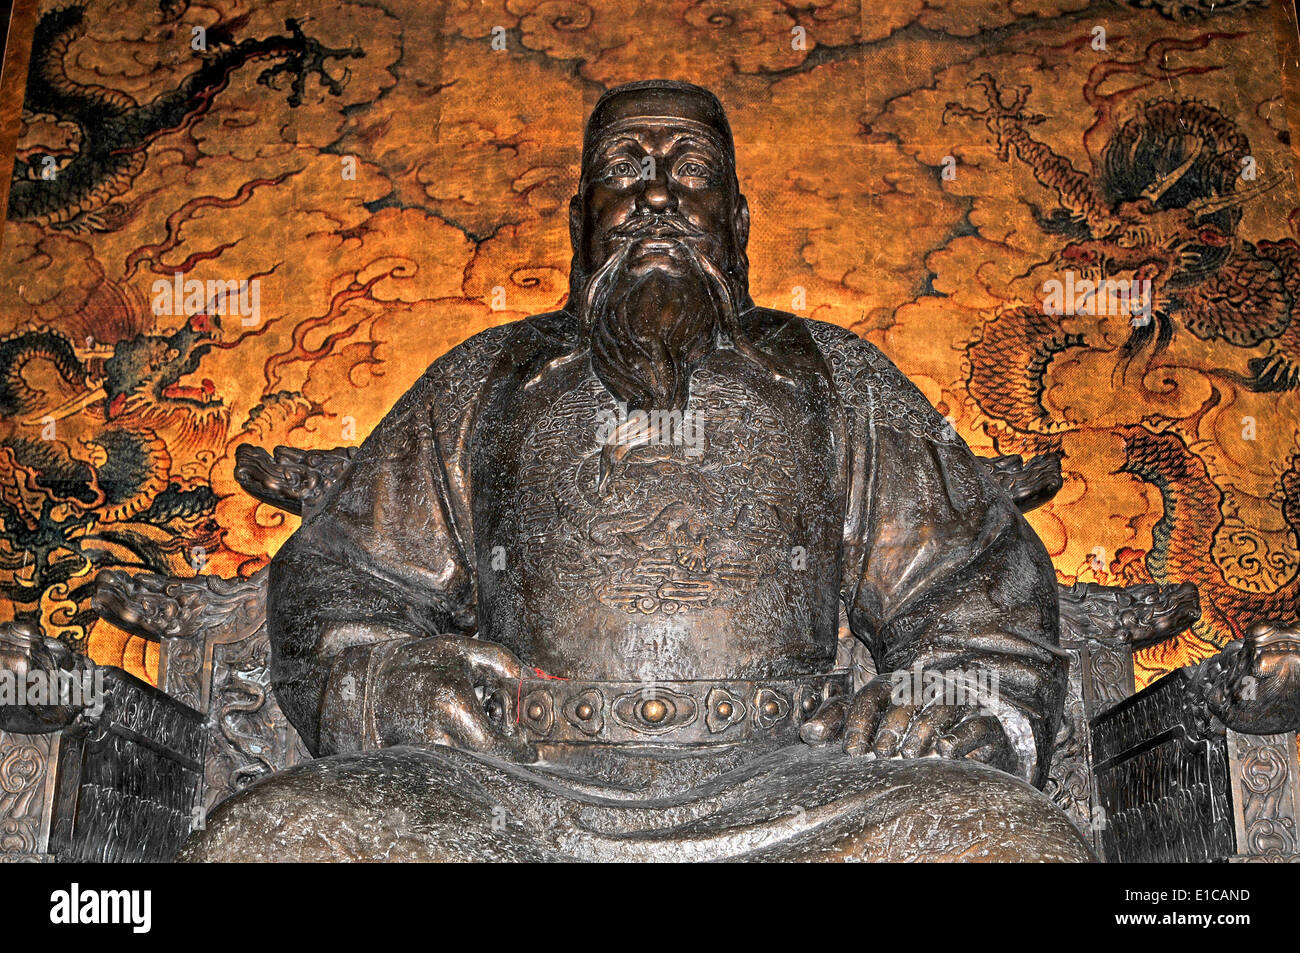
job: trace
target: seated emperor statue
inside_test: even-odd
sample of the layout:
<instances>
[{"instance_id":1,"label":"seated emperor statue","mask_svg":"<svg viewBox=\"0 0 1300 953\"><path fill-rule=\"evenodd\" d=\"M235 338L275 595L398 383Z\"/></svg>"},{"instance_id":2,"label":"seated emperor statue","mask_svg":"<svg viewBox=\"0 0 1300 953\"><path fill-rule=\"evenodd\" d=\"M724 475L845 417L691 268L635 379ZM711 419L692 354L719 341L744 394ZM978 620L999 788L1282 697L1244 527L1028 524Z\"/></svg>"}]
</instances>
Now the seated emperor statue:
<instances>
[{"instance_id":1,"label":"seated emperor statue","mask_svg":"<svg viewBox=\"0 0 1300 953\"><path fill-rule=\"evenodd\" d=\"M586 126L578 193L570 203L571 286L565 309L481 332L437 360L359 447L349 470L271 562L268 607L275 695L317 759L272 776L223 803L181 851L184 860L1091 860L1085 839L1041 792L1062 706L1067 661L1058 646L1057 586L1048 554L1007 495L915 387L873 346L841 328L754 305L747 288L749 208L739 190L731 131L719 100L697 85L655 80L617 87L600 98ZM836 659L841 630L864 646L877 672L853 681Z\"/></svg>"}]
</instances>

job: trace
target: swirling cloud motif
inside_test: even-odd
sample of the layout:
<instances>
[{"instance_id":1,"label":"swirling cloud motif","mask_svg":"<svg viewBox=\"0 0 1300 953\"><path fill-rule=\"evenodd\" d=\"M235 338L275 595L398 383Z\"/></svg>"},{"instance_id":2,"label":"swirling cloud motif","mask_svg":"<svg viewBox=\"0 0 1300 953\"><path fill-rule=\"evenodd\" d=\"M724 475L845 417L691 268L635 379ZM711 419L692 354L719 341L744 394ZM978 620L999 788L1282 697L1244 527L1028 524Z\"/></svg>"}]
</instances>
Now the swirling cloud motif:
<instances>
[{"instance_id":1,"label":"swirling cloud motif","mask_svg":"<svg viewBox=\"0 0 1300 953\"><path fill-rule=\"evenodd\" d=\"M883 346L980 453L1063 451L1067 487L1032 517L1065 581L1195 580L1208 611L1195 632L1140 659L1143 679L1209 653L1263 612L1294 616L1300 524L1291 303L1300 289L1288 149L1283 82L1270 70L1273 20L1259 5L1041 0L912 0L755 4L710 0L614 3L547 0L345 3L303 18L290 1L45 2L29 82L2 91L11 109L26 98L0 268L0 580L7 612L46 623L99 658L151 676L157 653L94 620L86 601L94 571L106 567L247 575L265 564L297 522L248 498L234 483L234 449L240 442L318 448L357 444L430 361L476 331L561 305L568 287L567 201L575 186L582 119L603 88L652 75L690 79L712 87L729 107L753 218L751 287L758 302L849 326ZM1044 284L1064 276L1150 279L1155 286L1152 322L1136 327L1127 315L1044 309ZM212 294L228 283L258 294L253 315Z\"/></svg>"}]
</instances>

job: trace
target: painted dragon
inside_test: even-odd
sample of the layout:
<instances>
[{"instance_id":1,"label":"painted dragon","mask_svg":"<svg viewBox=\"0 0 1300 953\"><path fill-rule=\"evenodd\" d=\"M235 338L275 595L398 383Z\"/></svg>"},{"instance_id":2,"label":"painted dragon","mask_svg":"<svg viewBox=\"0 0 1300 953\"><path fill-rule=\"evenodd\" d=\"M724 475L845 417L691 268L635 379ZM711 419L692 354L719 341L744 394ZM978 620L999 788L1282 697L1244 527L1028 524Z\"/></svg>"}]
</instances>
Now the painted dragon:
<instances>
[{"instance_id":1,"label":"painted dragon","mask_svg":"<svg viewBox=\"0 0 1300 953\"><path fill-rule=\"evenodd\" d=\"M1197 456L1180 435L1169 431L1158 432L1142 424L1119 428L1124 442L1125 462L1119 470L1135 476L1160 490L1164 513L1153 529L1153 544L1135 578L1140 581L1193 583L1201 596L1202 619L1194 628L1195 635L1216 650L1241 637L1241 620L1273 619L1292 625L1300 623L1300 573L1292 569L1288 578L1269 592L1231 580L1209 555L1215 550L1215 537L1224 529L1224 493L1212 479L1204 460ZM1277 479L1276 496L1280 497L1282 515L1294 538L1300 541L1300 452L1292 455Z\"/></svg>"},{"instance_id":2,"label":"painted dragon","mask_svg":"<svg viewBox=\"0 0 1300 953\"><path fill-rule=\"evenodd\" d=\"M73 231L112 231L130 216L127 207L112 200L127 192L146 164L149 146L160 136L183 129L208 112L216 95L226 88L234 72L252 60L276 60L259 74L257 83L274 88L279 76L291 76L289 106L300 106L308 77L314 75L331 95L340 95L349 77L346 68L337 79L326 68L327 61L365 55L357 43L348 48L328 47L304 33L298 19L285 20L289 34L234 42L231 32L242 20L208 30L209 49L200 55L200 66L178 85L142 105L121 91L74 81L65 72L64 59L72 43L85 32L84 6L74 5L44 13L35 29L23 110L25 119L45 115L76 128L75 142L64 150L28 150L15 158L7 217Z\"/></svg>"},{"instance_id":3,"label":"painted dragon","mask_svg":"<svg viewBox=\"0 0 1300 953\"><path fill-rule=\"evenodd\" d=\"M0 591L18 607L35 606L48 587L66 584L82 590L86 565L128 565L162 571L175 567L178 551L217 532L212 516L217 501L208 486L188 486L172 478L174 448L192 443L215 448L225 441L229 412L213 394L211 381L194 387L181 380L194 371L217 335L216 317L199 314L170 334L137 334L112 344L107 360L78 348L61 332L49 329L23 331L0 341L0 571ZM80 611L85 623L94 618L87 608ZM78 591L71 592L74 602L86 602ZM90 370L95 362L102 363L102 374Z\"/></svg>"},{"instance_id":4,"label":"painted dragon","mask_svg":"<svg viewBox=\"0 0 1300 953\"><path fill-rule=\"evenodd\" d=\"M1046 118L1026 111L1029 86L1002 87L986 72L970 84L983 92L984 106L948 102L942 117L945 123L958 118L982 120L995 143L998 159L1023 161L1041 185L1055 193L1060 205L1049 213L1031 207L1041 229L1064 240L1051 261L1084 279L1127 278L1152 282L1152 321L1134 321L1122 354L1126 363L1150 344L1157 355L1171 342L1178 324L1200 339L1257 351L1245 361L1250 373L1216 372L1255 391L1287 391L1300 387L1300 247L1292 240L1248 242L1238 234L1244 204L1284 182L1282 174L1256 180L1249 139L1220 110L1196 101L1147 100L1098 148L1091 172L1085 172L1029 132ZM1066 333L1057 317L1034 307L1016 306L991 319L968 348L970 393L989 415L1023 433L1045 435L1061 428L1040 403L1052 359L1062 351L1089 346L1082 335Z\"/></svg>"}]
</instances>

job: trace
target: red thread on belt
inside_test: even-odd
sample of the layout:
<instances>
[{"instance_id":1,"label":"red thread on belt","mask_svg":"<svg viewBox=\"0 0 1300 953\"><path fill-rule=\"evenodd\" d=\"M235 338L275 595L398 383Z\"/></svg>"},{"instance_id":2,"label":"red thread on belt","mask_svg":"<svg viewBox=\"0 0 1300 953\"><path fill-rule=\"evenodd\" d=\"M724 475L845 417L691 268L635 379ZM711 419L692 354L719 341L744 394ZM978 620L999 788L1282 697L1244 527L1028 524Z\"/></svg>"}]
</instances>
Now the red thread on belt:
<instances>
[{"instance_id":1,"label":"red thread on belt","mask_svg":"<svg viewBox=\"0 0 1300 953\"><path fill-rule=\"evenodd\" d=\"M517 682L516 711L516 724L520 724L521 709L522 677ZM537 677L547 680L569 680L565 677L552 675L537 667L531 668Z\"/></svg>"}]
</instances>

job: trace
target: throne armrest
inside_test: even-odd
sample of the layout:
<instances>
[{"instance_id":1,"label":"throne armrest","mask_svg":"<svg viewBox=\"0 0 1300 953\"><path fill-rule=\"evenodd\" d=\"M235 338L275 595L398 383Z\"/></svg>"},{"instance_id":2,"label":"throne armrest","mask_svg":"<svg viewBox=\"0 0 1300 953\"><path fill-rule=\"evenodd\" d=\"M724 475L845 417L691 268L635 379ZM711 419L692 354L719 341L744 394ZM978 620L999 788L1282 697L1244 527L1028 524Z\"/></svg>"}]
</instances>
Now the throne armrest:
<instances>
[{"instance_id":1,"label":"throne armrest","mask_svg":"<svg viewBox=\"0 0 1300 953\"><path fill-rule=\"evenodd\" d=\"M1105 646L1136 651L1167 640L1185 631L1201 617L1199 594L1194 584L1145 584L1123 587L1113 587L1090 583L1077 583L1059 588L1062 638L1073 641L1092 641Z\"/></svg>"},{"instance_id":2,"label":"throne armrest","mask_svg":"<svg viewBox=\"0 0 1300 953\"><path fill-rule=\"evenodd\" d=\"M1094 775L1097 760L1090 721L1133 695L1134 680L1133 649L1160 641L1186 629L1200 617L1199 600L1195 587L1189 584L1111 587L1088 583L1057 587L1061 626L1061 647L1067 654L1069 665L1062 720L1056 738L1045 792L1086 831L1091 833L1098 855L1104 855L1105 846L1100 838L1106 818L1098 803Z\"/></svg>"},{"instance_id":3,"label":"throne armrest","mask_svg":"<svg viewBox=\"0 0 1300 953\"><path fill-rule=\"evenodd\" d=\"M43 708L57 696L57 711L68 716L56 727L34 733L0 731L0 861L170 861L201 815L199 800L206 744L202 714L122 670L79 659L74 669L29 667L20 677L26 705ZM0 673L9 687L19 680L17 669L2 669Z\"/></svg>"},{"instance_id":4,"label":"throne armrest","mask_svg":"<svg viewBox=\"0 0 1300 953\"><path fill-rule=\"evenodd\" d=\"M1106 821L1101 837L1107 859L1121 861L1300 860L1300 762L1297 757L1296 732L1300 727L1300 629L1275 623L1258 623L1216 656L1165 676L1091 721L1099 807Z\"/></svg>"},{"instance_id":5,"label":"throne armrest","mask_svg":"<svg viewBox=\"0 0 1300 953\"><path fill-rule=\"evenodd\" d=\"M214 576L172 577L149 573L132 575L120 570L102 570L96 578L96 588L90 604L100 617L123 630L154 642L201 637L206 630L235 627L241 631L254 629L265 621L264 570L249 579L224 579Z\"/></svg>"},{"instance_id":6,"label":"throne armrest","mask_svg":"<svg viewBox=\"0 0 1300 953\"><path fill-rule=\"evenodd\" d=\"M270 452L250 444L241 444L236 449L235 479L245 491L260 501L300 516L317 504L346 471L354 450L350 447L305 451L281 445ZM1010 495L1022 512L1027 512L1049 501L1062 488L1061 453L1055 452L1037 456L1027 461L1020 455L1007 455L981 460L994 478Z\"/></svg>"},{"instance_id":7,"label":"throne armrest","mask_svg":"<svg viewBox=\"0 0 1300 953\"><path fill-rule=\"evenodd\" d=\"M208 812L218 803L262 777L310 758L307 750L276 702L270 676L270 645L266 630L266 568L248 578L225 579L207 576L188 578L166 577L148 573L132 576L118 570L100 573L92 605L102 618L125 630L160 643L158 683L162 690L205 715L208 745L204 768L202 804Z\"/></svg>"}]
</instances>

